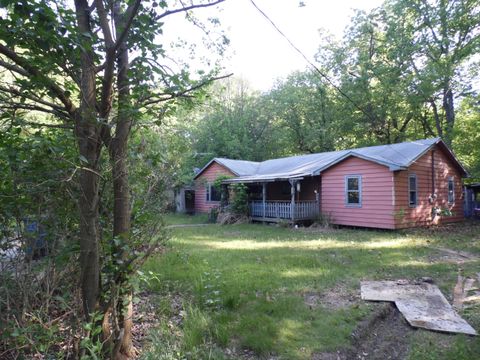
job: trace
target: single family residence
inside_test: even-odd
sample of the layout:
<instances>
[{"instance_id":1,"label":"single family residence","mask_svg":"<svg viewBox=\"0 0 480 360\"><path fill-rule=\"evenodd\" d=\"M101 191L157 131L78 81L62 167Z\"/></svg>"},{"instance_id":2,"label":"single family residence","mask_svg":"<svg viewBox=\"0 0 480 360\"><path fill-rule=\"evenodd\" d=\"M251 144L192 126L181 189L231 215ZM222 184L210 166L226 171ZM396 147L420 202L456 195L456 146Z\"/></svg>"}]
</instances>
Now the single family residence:
<instances>
[{"instance_id":1,"label":"single family residence","mask_svg":"<svg viewBox=\"0 0 480 360\"><path fill-rule=\"evenodd\" d=\"M459 221L464 219L462 181L468 174L449 148L440 138L435 138L402 143L288 157L257 162L219 158L214 158L195 175L195 185L194 208L196 212L206 212L220 204L220 194L213 184L220 176L228 176L221 184L244 183L248 189L250 217L258 221L277 221L284 219L293 223L318 218L320 214L328 216L333 224L373 228L396 229Z\"/></svg>"}]
</instances>

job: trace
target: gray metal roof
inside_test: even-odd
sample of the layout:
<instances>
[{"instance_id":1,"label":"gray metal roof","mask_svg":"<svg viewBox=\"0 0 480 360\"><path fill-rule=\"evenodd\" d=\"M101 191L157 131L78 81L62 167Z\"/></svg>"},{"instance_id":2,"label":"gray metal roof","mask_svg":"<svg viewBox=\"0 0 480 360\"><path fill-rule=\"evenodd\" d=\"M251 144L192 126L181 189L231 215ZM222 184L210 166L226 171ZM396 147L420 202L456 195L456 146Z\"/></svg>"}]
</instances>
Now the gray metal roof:
<instances>
[{"instance_id":1,"label":"gray metal roof","mask_svg":"<svg viewBox=\"0 0 480 360\"><path fill-rule=\"evenodd\" d=\"M288 157L257 162L219 158L214 159L201 170L197 176L214 161L216 161L231 170L238 177L224 182L248 182L271 181L317 175L328 168L341 161L351 156L353 156L367 160L386 166L392 171L400 170L408 168L411 164L428 151L434 144L442 144L444 148L466 176L468 174L465 170L440 138L434 138L394 144L366 147L362 148Z\"/></svg>"},{"instance_id":2,"label":"gray metal roof","mask_svg":"<svg viewBox=\"0 0 480 360\"><path fill-rule=\"evenodd\" d=\"M196 178L207 168L214 162L216 162L221 165L228 169L237 176L241 177L242 176L248 176L256 173L256 171L260 163L251 161L242 160L238 160L223 158L214 158L208 162L204 167L197 172L194 178Z\"/></svg>"}]
</instances>

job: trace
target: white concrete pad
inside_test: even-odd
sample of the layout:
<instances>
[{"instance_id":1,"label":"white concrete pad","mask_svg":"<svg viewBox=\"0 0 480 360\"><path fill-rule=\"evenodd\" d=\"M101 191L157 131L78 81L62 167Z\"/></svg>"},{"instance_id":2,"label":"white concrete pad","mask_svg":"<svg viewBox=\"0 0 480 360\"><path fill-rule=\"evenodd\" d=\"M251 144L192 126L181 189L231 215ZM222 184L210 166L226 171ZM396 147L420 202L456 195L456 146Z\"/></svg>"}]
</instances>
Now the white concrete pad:
<instances>
[{"instance_id":1,"label":"white concrete pad","mask_svg":"<svg viewBox=\"0 0 480 360\"><path fill-rule=\"evenodd\" d=\"M457 314L436 285L425 283L412 284L405 281L361 281L361 298L365 300L378 301L387 301L394 302L399 310L404 316L410 325L437 331L477 335L477 332L462 318Z\"/></svg>"}]
</instances>

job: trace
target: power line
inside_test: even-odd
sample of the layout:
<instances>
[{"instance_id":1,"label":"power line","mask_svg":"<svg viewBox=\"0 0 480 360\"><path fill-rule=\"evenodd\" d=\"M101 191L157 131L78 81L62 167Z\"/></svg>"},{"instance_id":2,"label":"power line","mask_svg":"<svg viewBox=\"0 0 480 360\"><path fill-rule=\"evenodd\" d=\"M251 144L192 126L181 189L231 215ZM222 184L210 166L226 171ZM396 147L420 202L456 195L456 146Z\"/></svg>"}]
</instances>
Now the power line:
<instances>
[{"instance_id":1,"label":"power line","mask_svg":"<svg viewBox=\"0 0 480 360\"><path fill-rule=\"evenodd\" d=\"M353 105L371 120L375 121L368 112L367 112L359 105L352 99L340 88L324 73L294 44L271 19L264 11L259 8L253 0L249 0L256 9L274 28L289 44L293 49L301 55L308 64L336 90L343 96Z\"/></svg>"}]
</instances>

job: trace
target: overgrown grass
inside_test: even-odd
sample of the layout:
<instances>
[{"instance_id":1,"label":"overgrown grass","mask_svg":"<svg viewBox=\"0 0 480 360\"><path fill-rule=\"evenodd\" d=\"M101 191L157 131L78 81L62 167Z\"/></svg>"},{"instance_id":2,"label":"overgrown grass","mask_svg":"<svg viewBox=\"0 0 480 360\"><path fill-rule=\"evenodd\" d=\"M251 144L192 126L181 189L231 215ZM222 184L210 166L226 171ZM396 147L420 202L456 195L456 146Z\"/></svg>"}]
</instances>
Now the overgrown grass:
<instances>
[{"instance_id":1,"label":"overgrown grass","mask_svg":"<svg viewBox=\"0 0 480 360\"><path fill-rule=\"evenodd\" d=\"M397 232L345 229L322 232L287 229L263 225L246 225L226 226L210 225L201 227L173 229L173 236L166 254L147 262L145 268L158 274L160 282L151 285L151 290L163 294L180 293L186 302L187 316L179 328L182 333L180 340L182 351L192 352L207 348L214 349L217 355L210 358L221 358L218 348L233 349L234 354L243 349L253 350L260 357L274 354L283 359L309 359L314 352L332 351L350 346L352 332L360 321L370 313L374 305L358 300L360 280L413 279L425 276L432 277L448 298L456 281L459 265L441 260L435 247L449 247L480 254L480 227L475 225L442 232L431 231ZM447 346L452 352L458 347L466 354L463 359L478 351L478 340L459 335ZM414 336L411 354L412 359L422 359L422 337ZM480 329L480 316L477 310L462 314L475 328ZM473 276L478 272L479 260L462 264L464 274ZM449 335L428 333L428 344L442 343ZM316 307L305 302L305 294L314 294L320 301ZM338 304L325 303L321 300L328 296L335 298L339 293ZM352 297L355 301L342 304L343 299Z\"/></svg>"},{"instance_id":2,"label":"overgrown grass","mask_svg":"<svg viewBox=\"0 0 480 360\"><path fill-rule=\"evenodd\" d=\"M199 224L203 224L208 223L208 215L206 214L201 214L193 215L173 213L167 213L163 215L164 220L167 225Z\"/></svg>"}]
</instances>

